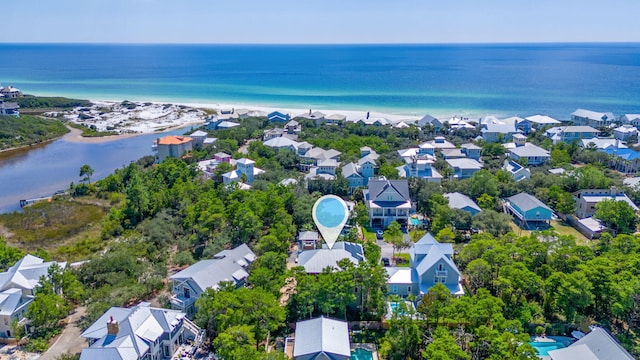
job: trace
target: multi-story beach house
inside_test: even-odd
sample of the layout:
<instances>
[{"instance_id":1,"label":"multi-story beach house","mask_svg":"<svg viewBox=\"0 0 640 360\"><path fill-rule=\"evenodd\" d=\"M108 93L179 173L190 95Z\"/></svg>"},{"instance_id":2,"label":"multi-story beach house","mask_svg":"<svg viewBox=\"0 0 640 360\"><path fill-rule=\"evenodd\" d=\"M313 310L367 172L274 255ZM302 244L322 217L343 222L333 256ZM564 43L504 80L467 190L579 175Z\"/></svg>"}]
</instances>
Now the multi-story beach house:
<instances>
[{"instance_id":1,"label":"multi-story beach house","mask_svg":"<svg viewBox=\"0 0 640 360\"><path fill-rule=\"evenodd\" d=\"M248 184L250 184L254 181L256 176L265 173L262 169L255 167L255 161L246 158L242 158L235 161L236 170L231 171L226 173L222 175L224 184L227 185L236 182L236 183L241 182Z\"/></svg>"},{"instance_id":2,"label":"multi-story beach house","mask_svg":"<svg viewBox=\"0 0 640 360\"><path fill-rule=\"evenodd\" d=\"M8 268L6 272L0 274L0 338L12 338L13 336L11 325L14 320L20 325L24 326L27 322L25 315L34 298L36 290L40 285L40 280L42 276L47 277L49 269L56 264L63 270L66 266L66 262L46 262L42 259L32 255L26 255L12 266Z\"/></svg>"},{"instance_id":3,"label":"multi-story beach house","mask_svg":"<svg viewBox=\"0 0 640 360\"><path fill-rule=\"evenodd\" d=\"M180 311L151 307L149 303L141 303L131 308L112 307L80 335L87 340L89 347L82 350L80 360L112 359L117 360L167 360L172 358L179 350L182 345L189 343L194 344L188 348L195 350L202 342L205 332L188 319Z\"/></svg>"},{"instance_id":4,"label":"multi-story beach house","mask_svg":"<svg viewBox=\"0 0 640 360\"><path fill-rule=\"evenodd\" d=\"M635 125L628 124L624 124L619 127L615 128L613 132L615 139L623 141L628 142L634 138L636 142L638 138L638 130Z\"/></svg>"},{"instance_id":5,"label":"multi-story beach house","mask_svg":"<svg viewBox=\"0 0 640 360\"><path fill-rule=\"evenodd\" d=\"M464 179L472 177L476 172L482 169L483 165L476 160L468 158L458 158L454 159L447 159L446 161L449 166L452 170L452 178L459 179Z\"/></svg>"},{"instance_id":6,"label":"multi-story beach house","mask_svg":"<svg viewBox=\"0 0 640 360\"><path fill-rule=\"evenodd\" d=\"M431 126L433 129L433 131L437 133L441 131L441 130L444 126L442 122L438 119L428 114L427 114L417 121L416 124L418 127L423 128L427 126Z\"/></svg>"},{"instance_id":7,"label":"multi-story beach house","mask_svg":"<svg viewBox=\"0 0 640 360\"><path fill-rule=\"evenodd\" d=\"M640 114L625 114L620 117L620 122L623 124L629 124L638 127L640 126Z\"/></svg>"},{"instance_id":8,"label":"multi-story beach house","mask_svg":"<svg viewBox=\"0 0 640 360\"><path fill-rule=\"evenodd\" d=\"M294 345L292 355L294 360L347 360L351 359L351 347L349 335L348 324L346 321L336 320L323 317L296 322Z\"/></svg>"},{"instance_id":9,"label":"multi-story beach house","mask_svg":"<svg viewBox=\"0 0 640 360\"><path fill-rule=\"evenodd\" d=\"M374 176L377 166L376 161L378 157L377 153L368 147L363 147L361 150L361 156L356 165L356 163L351 162L342 167L342 176L349 182L350 192L359 187L367 186L369 179Z\"/></svg>"},{"instance_id":10,"label":"multi-story beach house","mask_svg":"<svg viewBox=\"0 0 640 360\"><path fill-rule=\"evenodd\" d=\"M256 256L245 243L241 245L231 250L224 250L214 255L213 259L202 260L175 274L168 279L172 281L173 294L170 300L171 308L183 312L189 317L193 317L196 311L195 304L200 295L208 288L217 289L221 282L232 282L237 287L243 287L249 275L249 266L256 260Z\"/></svg>"},{"instance_id":11,"label":"multi-story beach house","mask_svg":"<svg viewBox=\"0 0 640 360\"><path fill-rule=\"evenodd\" d=\"M384 177L369 179L368 188L363 191L364 201L368 210L370 223L374 227L381 227L386 228L391 222L396 221L401 224L407 224L410 213L414 208L410 197L408 184L407 180L388 180Z\"/></svg>"},{"instance_id":12,"label":"multi-story beach house","mask_svg":"<svg viewBox=\"0 0 640 360\"><path fill-rule=\"evenodd\" d=\"M509 149L509 154L510 158L517 162L524 163L530 166L537 166L542 165L548 162L550 158L550 152L540 147L530 143L527 143L522 146L517 146L514 148Z\"/></svg>"},{"instance_id":13,"label":"multi-story beach house","mask_svg":"<svg viewBox=\"0 0 640 360\"><path fill-rule=\"evenodd\" d=\"M576 216L581 219L593 216L596 211L596 205L601 202L607 200L624 201L636 212L638 212L639 208L622 190L615 187L608 189L585 189L577 191L573 194L576 201Z\"/></svg>"},{"instance_id":14,"label":"multi-story beach house","mask_svg":"<svg viewBox=\"0 0 640 360\"><path fill-rule=\"evenodd\" d=\"M536 197L526 193L521 193L505 199L506 211L514 216L519 226L525 229L530 229L547 228L553 216L553 211Z\"/></svg>"},{"instance_id":15,"label":"multi-story beach house","mask_svg":"<svg viewBox=\"0 0 640 360\"><path fill-rule=\"evenodd\" d=\"M18 117L19 115L19 106L17 103L9 102L4 102L6 101L0 99L0 115L9 115Z\"/></svg>"},{"instance_id":16,"label":"multi-story beach house","mask_svg":"<svg viewBox=\"0 0 640 360\"><path fill-rule=\"evenodd\" d=\"M503 142L510 141L513 135L519 131L517 131L514 123L489 123L485 124L481 130L483 140L487 142Z\"/></svg>"},{"instance_id":17,"label":"multi-story beach house","mask_svg":"<svg viewBox=\"0 0 640 360\"><path fill-rule=\"evenodd\" d=\"M545 131L546 136L550 138L554 144L561 142L570 143L574 141L579 141L583 139L589 139L597 137L599 131L590 126L566 126L564 127L554 127L549 129Z\"/></svg>"},{"instance_id":18,"label":"multi-story beach house","mask_svg":"<svg viewBox=\"0 0 640 360\"><path fill-rule=\"evenodd\" d=\"M429 291L429 289L439 283L443 284L451 291L452 295L459 296L464 294L464 290L461 284L461 279L460 272L452 258L453 252L452 244L448 243L439 243L429 232L418 241L409 249L410 261L410 267L385 267L389 277L387 284L387 293L397 295L403 297L414 295L420 298Z\"/></svg>"},{"instance_id":19,"label":"multi-story beach house","mask_svg":"<svg viewBox=\"0 0 640 360\"><path fill-rule=\"evenodd\" d=\"M571 114L571 120L574 125L579 125L595 127L595 128L600 127L607 126L613 123L615 120L613 113L609 112L599 112L581 109L578 109Z\"/></svg>"},{"instance_id":20,"label":"multi-story beach house","mask_svg":"<svg viewBox=\"0 0 640 360\"><path fill-rule=\"evenodd\" d=\"M11 85L4 87L0 86L0 98L12 99L15 98L21 97L24 95L23 94L20 90L16 88Z\"/></svg>"},{"instance_id":21,"label":"multi-story beach house","mask_svg":"<svg viewBox=\"0 0 640 360\"><path fill-rule=\"evenodd\" d=\"M156 145L157 153L156 155L158 162L162 162L165 158L169 157L173 157L177 158L192 150L193 146L193 142L192 138L184 136L166 136L157 140Z\"/></svg>"}]
</instances>

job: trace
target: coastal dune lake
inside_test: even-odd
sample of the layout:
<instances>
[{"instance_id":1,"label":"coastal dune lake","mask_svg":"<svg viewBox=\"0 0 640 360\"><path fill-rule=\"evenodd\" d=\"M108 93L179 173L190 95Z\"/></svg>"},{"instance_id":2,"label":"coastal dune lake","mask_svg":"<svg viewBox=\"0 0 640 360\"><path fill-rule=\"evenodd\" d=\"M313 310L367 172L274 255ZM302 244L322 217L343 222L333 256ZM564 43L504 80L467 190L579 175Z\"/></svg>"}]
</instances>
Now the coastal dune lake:
<instances>
[{"instance_id":1,"label":"coastal dune lake","mask_svg":"<svg viewBox=\"0 0 640 360\"><path fill-rule=\"evenodd\" d=\"M68 189L71 182L78 183L81 179L79 175L79 169L84 164L89 164L94 170L92 181L105 177L116 169L124 166L144 156L153 154L151 148L153 141L160 135L156 134L143 135L96 143L87 143L68 141L63 138L47 144L25 148L12 152L0 153L0 213L15 211L20 209L19 200L53 195L55 191ZM182 134L188 129L181 129L161 134L161 136Z\"/></svg>"}]
</instances>

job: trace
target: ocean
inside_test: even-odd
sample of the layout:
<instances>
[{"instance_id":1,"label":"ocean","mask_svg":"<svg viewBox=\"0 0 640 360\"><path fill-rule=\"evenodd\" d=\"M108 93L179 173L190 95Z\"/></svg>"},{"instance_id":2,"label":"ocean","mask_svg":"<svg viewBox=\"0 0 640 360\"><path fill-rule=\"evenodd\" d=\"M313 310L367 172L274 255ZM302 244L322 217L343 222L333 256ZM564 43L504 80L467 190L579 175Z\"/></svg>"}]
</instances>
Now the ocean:
<instances>
[{"instance_id":1,"label":"ocean","mask_svg":"<svg viewBox=\"0 0 640 360\"><path fill-rule=\"evenodd\" d=\"M491 114L501 116L544 114L566 120L576 108L613 112L617 115L640 112L640 44L511 44L489 45L117 45L57 44L0 44L0 84L16 86L29 95L54 95L105 100L145 100L202 103L228 103L278 107L375 111L419 116L429 113L438 116L461 115L471 116Z\"/></svg>"}]
</instances>

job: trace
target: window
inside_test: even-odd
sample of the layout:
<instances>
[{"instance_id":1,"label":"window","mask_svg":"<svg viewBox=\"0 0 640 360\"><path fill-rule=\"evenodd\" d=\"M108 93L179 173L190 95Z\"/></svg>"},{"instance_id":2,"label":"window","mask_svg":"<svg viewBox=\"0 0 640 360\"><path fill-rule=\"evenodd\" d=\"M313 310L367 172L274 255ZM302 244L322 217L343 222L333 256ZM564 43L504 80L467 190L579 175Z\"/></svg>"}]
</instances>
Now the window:
<instances>
[{"instance_id":1,"label":"window","mask_svg":"<svg viewBox=\"0 0 640 360\"><path fill-rule=\"evenodd\" d=\"M190 298L190 289L186 287L183 288L184 296L186 298Z\"/></svg>"},{"instance_id":2,"label":"window","mask_svg":"<svg viewBox=\"0 0 640 360\"><path fill-rule=\"evenodd\" d=\"M394 284L393 286L392 284L392 293L394 293L394 294L398 292L398 286Z\"/></svg>"},{"instance_id":3,"label":"window","mask_svg":"<svg viewBox=\"0 0 640 360\"><path fill-rule=\"evenodd\" d=\"M411 293L412 289L412 287L411 286L407 286L407 292L410 293Z\"/></svg>"}]
</instances>

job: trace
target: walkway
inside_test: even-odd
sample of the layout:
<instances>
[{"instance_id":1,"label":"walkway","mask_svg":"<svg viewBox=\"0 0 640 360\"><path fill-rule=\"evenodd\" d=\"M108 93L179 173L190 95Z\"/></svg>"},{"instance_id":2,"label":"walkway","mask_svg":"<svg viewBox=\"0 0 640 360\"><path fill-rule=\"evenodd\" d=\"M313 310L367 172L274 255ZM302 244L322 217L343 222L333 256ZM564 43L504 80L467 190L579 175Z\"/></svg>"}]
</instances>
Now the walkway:
<instances>
[{"instance_id":1,"label":"walkway","mask_svg":"<svg viewBox=\"0 0 640 360\"><path fill-rule=\"evenodd\" d=\"M69 316L67 325L60 336L57 339L53 345L41 356L39 360L54 360L59 356L65 353L74 354L78 354L88 345L84 338L80 337L81 331L77 326L78 321L85 315L86 311L85 307L82 306L77 308L73 314Z\"/></svg>"}]
</instances>

